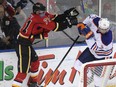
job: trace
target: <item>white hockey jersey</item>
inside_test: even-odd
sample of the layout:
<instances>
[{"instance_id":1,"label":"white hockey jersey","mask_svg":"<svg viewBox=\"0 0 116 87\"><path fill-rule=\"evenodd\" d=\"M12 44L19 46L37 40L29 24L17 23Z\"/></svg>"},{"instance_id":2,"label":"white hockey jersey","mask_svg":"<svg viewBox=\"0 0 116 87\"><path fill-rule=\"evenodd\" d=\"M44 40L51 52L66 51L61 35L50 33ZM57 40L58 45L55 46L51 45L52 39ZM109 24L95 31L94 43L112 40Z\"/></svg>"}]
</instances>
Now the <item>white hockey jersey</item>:
<instances>
[{"instance_id":1,"label":"white hockey jersey","mask_svg":"<svg viewBox=\"0 0 116 87\"><path fill-rule=\"evenodd\" d=\"M92 14L88 16L83 22L83 23L88 25L91 30L93 31L94 35L95 36L91 38L86 40L86 42L91 52L96 58L111 57L113 49L113 42L112 31L110 30L106 33L105 34L101 34L98 30L98 22L100 19L100 17L94 14Z\"/></svg>"}]
</instances>

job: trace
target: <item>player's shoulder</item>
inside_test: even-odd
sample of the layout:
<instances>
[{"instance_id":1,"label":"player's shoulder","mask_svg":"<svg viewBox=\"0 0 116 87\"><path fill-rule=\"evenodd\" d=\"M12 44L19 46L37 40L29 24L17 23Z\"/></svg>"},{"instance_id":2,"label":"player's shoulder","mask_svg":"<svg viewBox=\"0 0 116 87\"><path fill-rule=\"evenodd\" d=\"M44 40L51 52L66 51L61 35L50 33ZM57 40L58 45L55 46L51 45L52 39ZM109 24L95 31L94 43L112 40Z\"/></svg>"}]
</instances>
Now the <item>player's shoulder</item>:
<instances>
[{"instance_id":1,"label":"player's shoulder","mask_svg":"<svg viewBox=\"0 0 116 87\"><path fill-rule=\"evenodd\" d=\"M93 19L97 17L100 17L96 14L91 14L90 13L89 18Z\"/></svg>"},{"instance_id":2,"label":"player's shoulder","mask_svg":"<svg viewBox=\"0 0 116 87\"><path fill-rule=\"evenodd\" d=\"M104 45L106 45L106 46L110 44L111 43L113 39L112 32L110 29L107 33L103 34L102 35L101 39Z\"/></svg>"},{"instance_id":3,"label":"player's shoulder","mask_svg":"<svg viewBox=\"0 0 116 87\"><path fill-rule=\"evenodd\" d=\"M32 21L37 20L41 19L40 18L40 16L32 13L29 17Z\"/></svg>"},{"instance_id":4,"label":"player's shoulder","mask_svg":"<svg viewBox=\"0 0 116 87\"><path fill-rule=\"evenodd\" d=\"M86 25L86 23L89 24L94 24L92 23L96 24L94 22L98 23L97 22L99 21L93 19L99 18L99 16L95 14L91 14L83 21Z\"/></svg>"},{"instance_id":5,"label":"player's shoulder","mask_svg":"<svg viewBox=\"0 0 116 87\"><path fill-rule=\"evenodd\" d=\"M100 19L100 17L98 15L94 14L90 14L89 17L94 24L98 27L98 22Z\"/></svg>"}]
</instances>

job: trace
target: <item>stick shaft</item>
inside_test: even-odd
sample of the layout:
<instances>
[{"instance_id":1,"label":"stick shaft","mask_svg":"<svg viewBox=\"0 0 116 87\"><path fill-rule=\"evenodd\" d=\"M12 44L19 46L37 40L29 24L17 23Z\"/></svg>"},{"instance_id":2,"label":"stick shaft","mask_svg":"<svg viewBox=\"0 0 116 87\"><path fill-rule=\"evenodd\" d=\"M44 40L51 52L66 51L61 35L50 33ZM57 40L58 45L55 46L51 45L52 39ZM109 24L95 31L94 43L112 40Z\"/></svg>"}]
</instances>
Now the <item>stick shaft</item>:
<instances>
[{"instance_id":1,"label":"stick shaft","mask_svg":"<svg viewBox=\"0 0 116 87\"><path fill-rule=\"evenodd\" d=\"M49 84L52 78L57 70L64 60L72 48L73 47L80 36L78 36L70 47L60 62L54 71L50 78L44 86L45 87Z\"/></svg>"},{"instance_id":2,"label":"stick shaft","mask_svg":"<svg viewBox=\"0 0 116 87\"><path fill-rule=\"evenodd\" d=\"M34 0L29 0L32 4L36 4L32 1Z\"/></svg>"}]
</instances>

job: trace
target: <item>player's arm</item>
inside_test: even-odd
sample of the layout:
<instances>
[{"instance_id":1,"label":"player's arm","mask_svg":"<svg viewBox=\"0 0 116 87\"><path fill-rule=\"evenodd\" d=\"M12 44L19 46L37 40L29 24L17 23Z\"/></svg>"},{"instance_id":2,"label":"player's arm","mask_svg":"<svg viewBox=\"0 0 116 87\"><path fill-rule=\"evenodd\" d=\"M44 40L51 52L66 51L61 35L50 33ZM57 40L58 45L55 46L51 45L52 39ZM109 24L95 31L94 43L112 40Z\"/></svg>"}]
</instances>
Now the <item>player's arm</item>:
<instances>
[{"instance_id":1,"label":"player's arm","mask_svg":"<svg viewBox=\"0 0 116 87\"><path fill-rule=\"evenodd\" d=\"M58 14L57 16L57 14L51 19L56 22L57 22L63 26L66 26L70 28L74 25L77 25L78 21L77 17L79 14L79 13L75 8L71 8L67 10L62 14ZM58 29L60 30L64 29L62 28Z\"/></svg>"},{"instance_id":2,"label":"player's arm","mask_svg":"<svg viewBox=\"0 0 116 87\"><path fill-rule=\"evenodd\" d=\"M91 22L94 21L92 20L99 17L95 14L91 14L87 17L86 18L83 22L83 23L89 25L87 26L91 26Z\"/></svg>"},{"instance_id":3,"label":"player's arm","mask_svg":"<svg viewBox=\"0 0 116 87\"><path fill-rule=\"evenodd\" d=\"M68 28L69 27L69 23L66 21L60 22L56 22L52 20L50 21L45 24L39 24L39 26L43 28L51 31L51 30L56 32L57 31L61 31ZM78 22L74 23L77 24L77 23ZM72 23L72 20L71 21ZM74 20L74 22L75 22L75 21Z\"/></svg>"},{"instance_id":4,"label":"player's arm","mask_svg":"<svg viewBox=\"0 0 116 87\"><path fill-rule=\"evenodd\" d=\"M52 20L57 21L55 22L59 22L63 21L68 17L76 17L80 14L79 13L76 9L77 8L72 7L74 8L71 8L63 12L65 13L61 14L56 14L53 18Z\"/></svg>"},{"instance_id":5,"label":"player's arm","mask_svg":"<svg viewBox=\"0 0 116 87\"><path fill-rule=\"evenodd\" d=\"M86 39L89 39L93 37L94 35L90 28L85 24L81 22L77 24L77 28L79 32L79 34L85 36Z\"/></svg>"},{"instance_id":6,"label":"player's arm","mask_svg":"<svg viewBox=\"0 0 116 87\"><path fill-rule=\"evenodd\" d=\"M87 44L90 49L94 46L92 45L97 45L96 40L94 38L94 34L89 27L85 24L81 22L77 24L77 28L80 35L85 36L85 39L87 40L85 40ZM96 46L96 48L97 48L97 47Z\"/></svg>"},{"instance_id":7,"label":"player's arm","mask_svg":"<svg viewBox=\"0 0 116 87\"><path fill-rule=\"evenodd\" d=\"M78 12L75 8L71 8L71 9L65 11L64 13L57 16L53 16L52 18L52 15L48 13L46 13L46 16L50 17L48 18L50 19L43 21L46 23L39 23L39 26L50 31L52 30L53 31L61 31L68 28L69 27L71 27L73 25L77 25L78 21L77 18L76 18L79 13Z\"/></svg>"},{"instance_id":8,"label":"player's arm","mask_svg":"<svg viewBox=\"0 0 116 87\"><path fill-rule=\"evenodd\" d=\"M73 25L77 25L78 21L77 18L77 14L75 15L74 13L74 16L72 11L69 12L72 12L68 14L67 10L66 13L59 15L56 17L52 17L52 19L48 22L47 20L47 23L43 25L44 24L39 24L40 26L46 29L54 31L61 31L68 28L69 27L70 29ZM48 15L49 15L49 14L48 13ZM69 15L70 14L72 15ZM50 16L51 16L51 15L50 14Z\"/></svg>"}]
</instances>

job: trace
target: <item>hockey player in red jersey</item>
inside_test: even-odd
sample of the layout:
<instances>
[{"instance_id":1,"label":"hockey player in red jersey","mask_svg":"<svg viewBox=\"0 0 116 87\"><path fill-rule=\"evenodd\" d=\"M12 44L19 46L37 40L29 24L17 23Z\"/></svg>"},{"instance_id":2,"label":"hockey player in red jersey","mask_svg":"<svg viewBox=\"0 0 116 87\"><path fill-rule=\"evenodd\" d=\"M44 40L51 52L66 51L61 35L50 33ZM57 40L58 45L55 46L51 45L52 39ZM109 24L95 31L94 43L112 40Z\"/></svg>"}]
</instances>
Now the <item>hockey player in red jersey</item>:
<instances>
[{"instance_id":1,"label":"hockey player in red jersey","mask_svg":"<svg viewBox=\"0 0 116 87\"><path fill-rule=\"evenodd\" d=\"M39 3L37 3L33 5L33 13L29 16L27 20L24 24L24 25L20 30L18 37L18 41L16 51L18 58L18 72L13 82L12 87L21 87L24 80L29 71L30 71L31 75L31 81L29 85L29 87L40 87L37 83L39 63L38 57L35 51L32 46L32 44L35 38L46 39L48 38L48 33L51 31L61 31L68 28L68 27L70 28L78 23L77 18L78 14L79 14L77 10L74 8L72 8L66 11L62 14L56 15L52 15L46 12L46 8L43 4Z\"/></svg>"}]
</instances>

